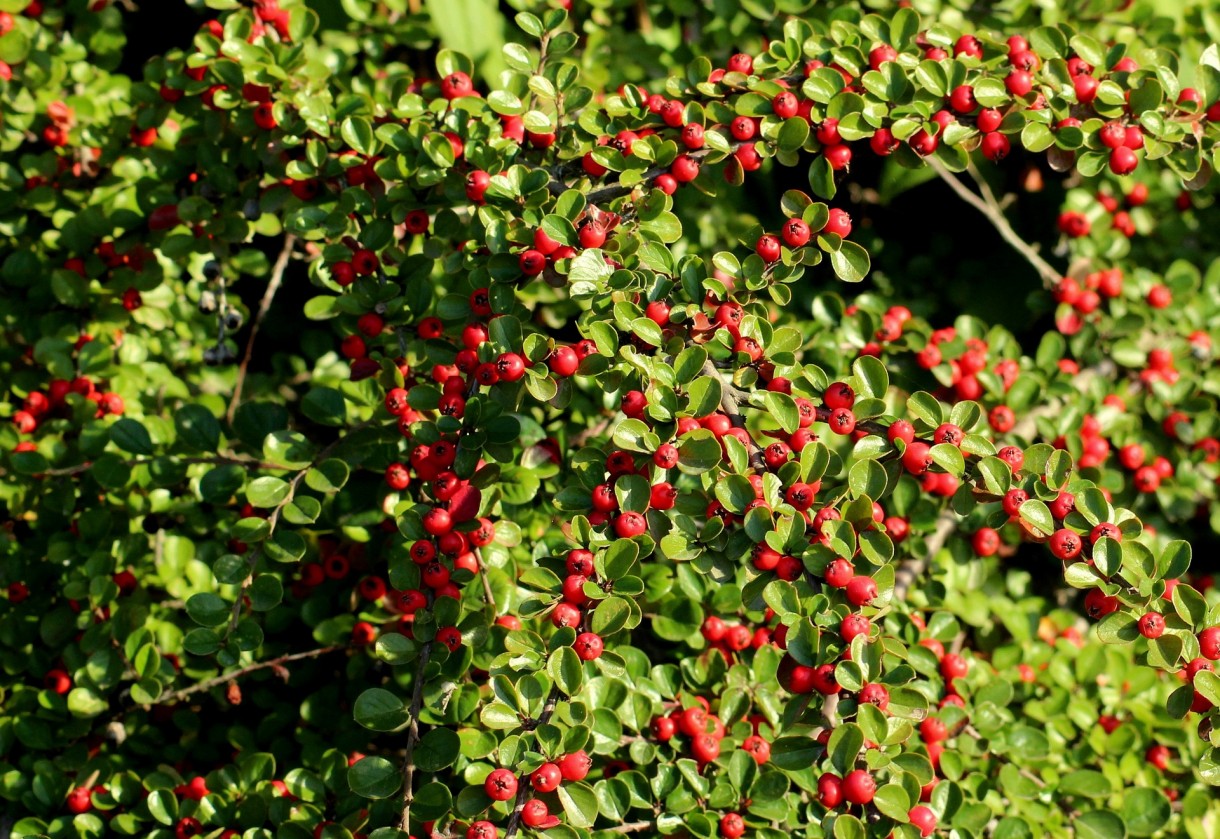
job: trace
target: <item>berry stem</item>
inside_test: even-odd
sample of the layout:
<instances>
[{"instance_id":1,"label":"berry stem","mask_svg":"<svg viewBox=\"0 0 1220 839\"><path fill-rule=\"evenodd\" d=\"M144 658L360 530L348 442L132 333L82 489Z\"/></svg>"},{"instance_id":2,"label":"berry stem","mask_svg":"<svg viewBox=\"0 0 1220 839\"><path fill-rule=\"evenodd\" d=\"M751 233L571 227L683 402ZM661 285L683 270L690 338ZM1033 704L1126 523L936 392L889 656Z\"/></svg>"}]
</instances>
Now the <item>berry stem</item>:
<instances>
[{"instance_id":1,"label":"berry stem","mask_svg":"<svg viewBox=\"0 0 1220 839\"><path fill-rule=\"evenodd\" d=\"M233 391L226 413L227 422L232 424L240 399L248 366L251 360L257 335L261 324L265 318L280 287L296 241L296 236L290 233L285 236L283 246L275 262L265 291L255 317L250 325L250 330L243 357L238 369Z\"/></svg>"},{"instance_id":2,"label":"berry stem","mask_svg":"<svg viewBox=\"0 0 1220 839\"><path fill-rule=\"evenodd\" d=\"M413 799L413 782L415 770L414 751L420 739L419 735L418 716L421 709L425 670L429 662L433 641L427 641L422 647L416 670L411 703L409 707L410 720L407 731L407 739L403 763L403 788L402 811L400 822L400 830L410 833L410 810Z\"/></svg>"}]
</instances>

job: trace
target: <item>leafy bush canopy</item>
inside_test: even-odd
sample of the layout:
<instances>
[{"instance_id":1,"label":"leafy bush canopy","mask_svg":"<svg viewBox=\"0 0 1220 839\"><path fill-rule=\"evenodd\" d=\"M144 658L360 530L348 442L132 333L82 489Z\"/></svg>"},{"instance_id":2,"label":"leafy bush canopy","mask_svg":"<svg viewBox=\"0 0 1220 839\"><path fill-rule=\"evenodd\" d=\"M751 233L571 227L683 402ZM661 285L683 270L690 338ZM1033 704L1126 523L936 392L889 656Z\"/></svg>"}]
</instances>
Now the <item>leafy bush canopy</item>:
<instances>
[{"instance_id":1,"label":"leafy bush canopy","mask_svg":"<svg viewBox=\"0 0 1220 839\"><path fill-rule=\"evenodd\" d=\"M0 0L0 194L4 539L0 541L0 834L18 837L463 837L659 835L700 837L1213 836L1219 828L1220 598L1212 587L1220 450L1213 357L1220 279L1211 178L1220 116L1220 21L1212 10L1095 1L1068 18L1019 3L986 14L952 4L578 2L572 10L525 3L511 22L485 2L160 2L161 39L126 38L123 26L142 14L124 0ZM181 12L194 33L176 42L170 20Z\"/></svg>"}]
</instances>

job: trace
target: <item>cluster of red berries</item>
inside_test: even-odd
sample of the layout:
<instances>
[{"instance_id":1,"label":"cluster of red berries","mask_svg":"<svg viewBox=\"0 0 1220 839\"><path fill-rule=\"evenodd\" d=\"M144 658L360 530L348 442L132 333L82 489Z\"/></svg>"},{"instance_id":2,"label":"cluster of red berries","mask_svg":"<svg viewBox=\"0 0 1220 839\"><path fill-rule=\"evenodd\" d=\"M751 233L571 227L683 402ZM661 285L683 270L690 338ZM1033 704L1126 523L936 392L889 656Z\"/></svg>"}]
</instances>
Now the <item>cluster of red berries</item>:
<instances>
[{"instance_id":1,"label":"cluster of red berries","mask_svg":"<svg viewBox=\"0 0 1220 839\"><path fill-rule=\"evenodd\" d=\"M835 235L845 239L850 235L852 228L851 217L846 211L836 208L828 210L828 217L821 227L815 231L803 218L789 218L782 226L779 236L764 233L756 242L755 251L764 262L772 263L780 260L783 245L796 251L807 245L812 236L822 233Z\"/></svg>"},{"instance_id":2,"label":"cluster of red berries","mask_svg":"<svg viewBox=\"0 0 1220 839\"><path fill-rule=\"evenodd\" d=\"M710 649L717 651L730 661L734 655L752 648L756 650L768 644L781 646L786 639L788 627L782 623L773 629L767 626L775 617L774 611L768 607L762 624L752 631L749 627L743 624L728 624L719 616L712 615L705 618L701 626L701 635L708 643Z\"/></svg>"},{"instance_id":3,"label":"cluster of red berries","mask_svg":"<svg viewBox=\"0 0 1220 839\"><path fill-rule=\"evenodd\" d=\"M558 628L570 627L578 631L572 647L583 661L593 661L600 657L604 649L603 639L596 633L589 631L579 631L586 619L586 610L591 600L585 589L586 585L598 583L592 551L576 547L567 553L565 562L566 574L562 582L560 600L550 612L550 621Z\"/></svg>"},{"instance_id":4,"label":"cluster of red berries","mask_svg":"<svg viewBox=\"0 0 1220 839\"><path fill-rule=\"evenodd\" d=\"M1099 191L1096 196L1098 202L1111 216L1111 226L1128 238L1134 237L1136 230L1129 210L1122 208L1118 199L1106 191ZM1149 188L1145 183L1136 182L1124 196L1127 209L1142 206L1147 202L1149 195Z\"/></svg>"},{"instance_id":5,"label":"cluster of red berries","mask_svg":"<svg viewBox=\"0 0 1220 839\"><path fill-rule=\"evenodd\" d=\"M676 704L670 713L653 717L650 726L651 735L659 742L672 744L675 737L681 737L685 750L702 766L716 760L721 755L722 741L727 737L727 730L717 715L712 713L710 704L705 697L694 696L695 704L687 708ZM759 766L769 762L771 751L770 743L757 732L766 719L756 715L749 718L754 732L741 742L741 749L750 755Z\"/></svg>"},{"instance_id":6,"label":"cluster of red berries","mask_svg":"<svg viewBox=\"0 0 1220 839\"><path fill-rule=\"evenodd\" d=\"M95 381L86 376L80 376L72 380L54 379L48 384L46 392L39 390L31 391L22 402L22 407L13 413L13 424L22 435L33 435L41 424L56 417L69 416L71 412L68 396L74 394L96 404L95 418L100 418L108 415L121 416L125 410L125 403L121 396L111 391L98 389L101 382ZM22 441L14 448L14 452L35 451L33 441ZM92 339L88 336L83 336L77 343L78 349Z\"/></svg>"},{"instance_id":7,"label":"cluster of red berries","mask_svg":"<svg viewBox=\"0 0 1220 839\"><path fill-rule=\"evenodd\" d=\"M1123 273L1118 267L1089 273L1080 282L1071 277L1063 277L1054 286L1052 293L1056 302L1066 306L1056 316L1056 327L1062 334L1070 336L1079 332L1084 326L1086 317L1099 311L1104 299L1119 298L1123 292Z\"/></svg>"},{"instance_id":8,"label":"cluster of red berries","mask_svg":"<svg viewBox=\"0 0 1220 839\"><path fill-rule=\"evenodd\" d=\"M560 824L559 818L551 814L547 800L538 796L553 793L565 782L581 782L589 775L593 765L592 759L583 749L544 763L527 776L523 775L520 780L511 770L503 768L493 770L484 781L483 790L490 799L497 802L507 802L516 799L520 784L527 782L535 795L525 801L520 814L521 822L527 827L544 830ZM498 839L499 830L493 822L486 820L473 822L466 830L466 839Z\"/></svg>"},{"instance_id":9,"label":"cluster of red berries","mask_svg":"<svg viewBox=\"0 0 1220 839\"><path fill-rule=\"evenodd\" d=\"M937 389L933 395L948 401L961 400L978 400L983 394L983 388L976 375L988 368L990 347L984 339L972 337L959 342L955 326L932 330L926 345L915 353L916 364L923 369L932 370L947 361L951 371L950 386ZM994 362L991 369L1000 380L1006 391L1012 387L1020 371L1018 362L1008 357ZM990 418L993 428L1001 434L1010 431L1015 421L1009 408ZM952 353L946 359L946 352L951 349Z\"/></svg>"}]
</instances>

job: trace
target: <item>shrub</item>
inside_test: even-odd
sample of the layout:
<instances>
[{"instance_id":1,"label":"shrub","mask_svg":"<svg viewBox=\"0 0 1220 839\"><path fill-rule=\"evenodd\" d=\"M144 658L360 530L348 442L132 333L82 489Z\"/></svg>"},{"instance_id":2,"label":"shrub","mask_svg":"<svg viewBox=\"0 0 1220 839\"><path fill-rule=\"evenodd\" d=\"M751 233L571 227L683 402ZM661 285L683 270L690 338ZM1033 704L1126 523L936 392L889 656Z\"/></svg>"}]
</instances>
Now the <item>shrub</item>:
<instances>
[{"instance_id":1,"label":"shrub","mask_svg":"<svg viewBox=\"0 0 1220 839\"><path fill-rule=\"evenodd\" d=\"M482 3L210 1L190 44L174 42L172 20L200 9L160 0L157 35L124 38L130 2L0 0L2 366L6 381L0 624L0 833L15 836L469 837L658 835L702 837L1207 836L1218 822L1220 602L1190 546L1215 547L1220 451L1213 346L1220 278L1210 177L1220 116L1220 67L1209 10L1185 10L1177 21L1101 2L1068 23L1028 8L981 17L931 3L874 14L856 4L755 3L715 10L647 2L522 10L509 25Z\"/></svg>"}]
</instances>

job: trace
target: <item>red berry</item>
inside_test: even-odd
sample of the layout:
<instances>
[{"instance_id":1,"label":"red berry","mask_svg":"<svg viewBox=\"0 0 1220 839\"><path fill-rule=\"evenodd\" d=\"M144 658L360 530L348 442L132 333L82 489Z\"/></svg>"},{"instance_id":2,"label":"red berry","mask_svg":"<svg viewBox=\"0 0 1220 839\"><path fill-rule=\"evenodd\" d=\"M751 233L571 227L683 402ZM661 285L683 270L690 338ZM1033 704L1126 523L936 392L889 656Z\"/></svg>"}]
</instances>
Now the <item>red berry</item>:
<instances>
[{"instance_id":1,"label":"red berry","mask_svg":"<svg viewBox=\"0 0 1220 839\"><path fill-rule=\"evenodd\" d=\"M1213 661L1220 660L1220 626L1213 626L1203 630L1198 634L1198 639L1201 655L1205 658Z\"/></svg>"},{"instance_id":2,"label":"red berry","mask_svg":"<svg viewBox=\"0 0 1220 839\"><path fill-rule=\"evenodd\" d=\"M548 366L555 375L561 378L566 378L575 374L579 366L580 360L574 349L570 347L561 346L555 348L548 359Z\"/></svg>"},{"instance_id":3,"label":"red berry","mask_svg":"<svg viewBox=\"0 0 1220 839\"><path fill-rule=\"evenodd\" d=\"M589 632L585 632L577 636L574 643L574 648L580 658L584 661L592 661L600 657L604 649L604 643L601 637L595 633Z\"/></svg>"},{"instance_id":4,"label":"red berry","mask_svg":"<svg viewBox=\"0 0 1220 839\"><path fill-rule=\"evenodd\" d=\"M579 750L563 757L559 762L559 767L565 781L576 782L584 780L591 770L593 762L591 757L583 750Z\"/></svg>"},{"instance_id":5,"label":"red berry","mask_svg":"<svg viewBox=\"0 0 1220 839\"><path fill-rule=\"evenodd\" d=\"M936 828L938 820L934 812L928 807L922 804L911 808L908 812L908 818L911 824L919 830L921 837L927 837L932 835Z\"/></svg>"},{"instance_id":6,"label":"red berry","mask_svg":"<svg viewBox=\"0 0 1220 839\"><path fill-rule=\"evenodd\" d=\"M755 248L756 252L765 262L769 263L777 261L781 255L781 244L779 238L773 235L767 234L760 237L757 242Z\"/></svg>"},{"instance_id":7,"label":"red berry","mask_svg":"<svg viewBox=\"0 0 1220 839\"><path fill-rule=\"evenodd\" d=\"M950 681L957 678L961 678L965 677L968 671L968 663L963 657L955 653L948 653L941 659L940 668L941 675L946 679Z\"/></svg>"},{"instance_id":8,"label":"red berry","mask_svg":"<svg viewBox=\"0 0 1220 839\"><path fill-rule=\"evenodd\" d=\"M856 607L867 605L878 596L878 588L875 580L868 576L858 575L850 579L846 587L846 594L849 601Z\"/></svg>"},{"instance_id":9,"label":"red berry","mask_svg":"<svg viewBox=\"0 0 1220 839\"><path fill-rule=\"evenodd\" d=\"M444 98L450 100L464 96L469 96L473 91L473 82L465 72L456 71L442 78L441 85L441 93Z\"/></svg>"},{"instance_id":10,"label":"red berry","mask_svg":"<svg viewBox=\"0 0 1220 839\"><path fill-rule=\"evenodd\" d=\"M820 776L817 785L819 802L828 809L835 809L841 804L844 798L842 779L831 773L825 773Z\"/></svg>"},{"instance_id":11,"label":"red berry","mask_svg":"<svg viewBox=\"0 0 1220 839\"><path fill-rule=\"evenodd\" d=\"M872 776L865 770L857 769L850 772L843 778L842 787L844 799L853 804L862 805L872 802L876 789L876 783Z\"/></svg>"},{"instance_id":12,"label":"red berry","mask_svg":"<svg viewBox=\"0 0 1220 839\"><path fill-rule=\"evenodd\" d=\"M849 614L841 620L840 629L840 633L844 640L849 643L855 638L859 636L867 636L871 629L871 622L868 618L858 614Z\"/></svg>"},{"instance_id":13,"label":"red berry","mask_svg":"<svg viewBox=\"0 0 1220 839\"><path fill-rule=\"evenodd\" d=\"M1082 548L1082 541L1079 535L1067 528L1061 528L1052 535L1048 544L1052 553L1055 557L1064 561L1069 561L1080 555Z\"/></svg>"},{"instance_id":14,"label":"red berry","mask_svg":"<svg viewBox=\"0 0 1220 839\"><path fill-rule=\"evenodd\" d=\"M521 812L521 820L527 827L541 828L553 819L551 818L547 804L539 799L530 799L524 806Z\"/></svg>"},{"instance_id":15,"label":"red berry","mask_svg":"<svg viewBox=\"0 0 1220 839\"><path fill-rule=\"evenodd\" d=\"M495 801L507 801L512 799L516 796L518 785L517 777L508 769L502 768L493 771L486 779L484 783L484 792Z\"/></svg>"},{"instance_id":16,"label":"red berry","mask_svg":"<svg viewBox=\"0 0 1220 839\"><path fill-rule=\"evenodd\" d=\"M719 824L719 835L725 839L738 839L745 833L745 824L741 816L736 813L728 813L721 817Z\"/></svg>"},{"instance_id":17,"label":"red berry","mask_svg":"<svg viewBox=\"0 0 1220 839\"><path fill-rule=\"evenodd\" d=\"M530 785L536 792L551 792L558 788L563 779L560 768L556 763L546 762L530 775Z\"/></svg>"},{"instance_id":18,"label":"red berry","mask_svg":"<svg viewBox=\"0 0 1220 839\"><path fill-rule=\"evenodd\" d=\"M984 527L975 532L972 538L972 545L975 553L981 557L989 557L995 555L999 548L1001 540L998 532L992 528Z\"/></svg>"},{"instance_id":19,"label":"red berry","mask_svg":"<svg viewBox=\"0 0 1220 839\"><path fill-rule=\"evenodd\" d=\"M615 533L621 538L630 538L644 534L647 530L647 520L640 512L625 512L616 517L614 524Z\"/></svg>"},{"instance_id":20,"label":"red berry","mask_svg":"<svg viewBox=\"0 0 1220 839\"><path fill-rule=\"evenodd\" d=\"M850 234L852 230L852 220L850 214L843 210L838 208L833 208L829 210L828 219L821 232L837 235L841 238L847 238Z\"/></svg>"},{"instance_id":21,"label":"red berry","mask_svg":"<svg viewBox=\"0 0 1220 839\"><path fill-rule=\"evenodd\" d=\"M1141 616L1138 622L1139 631L1145 638L1152 639L1159 638L1163 633L1165 629L1165 622L1164 618L1160 613L1154 612L1148 612Z\"/></svg>"}]
</instances>

